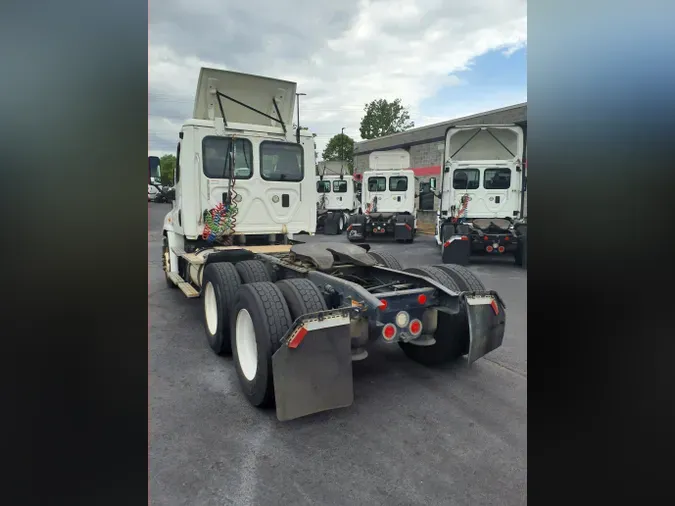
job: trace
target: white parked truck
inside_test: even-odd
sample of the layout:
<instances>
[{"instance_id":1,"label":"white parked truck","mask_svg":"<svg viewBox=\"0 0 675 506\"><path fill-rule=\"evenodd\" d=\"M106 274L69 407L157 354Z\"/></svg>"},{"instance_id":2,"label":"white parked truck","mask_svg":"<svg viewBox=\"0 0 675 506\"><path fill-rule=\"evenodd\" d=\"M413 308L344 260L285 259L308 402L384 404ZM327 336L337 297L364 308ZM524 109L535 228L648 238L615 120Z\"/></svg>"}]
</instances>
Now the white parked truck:
<instances>
[{"instance_id":1,"label":"white parked truck","mask_svg":"<svg viewBox=\"0 0 675 506\"><path fill-rule=\"evenodd\" d=\"M336 242L301 243L292 235L314 230L316 222L316 180L314 174L314 148L312 136L289 132L294 106L296 83L211 69L201 69L193 117L180 129L173 208L164 221L162 259L168 286L179 288L188 298L201 297L205 332L210 347L216 354L231 354L242 391L252 405L260 407L275 405L278 419L287 420L326 410L349 406L353 401L352 361L367 358L367 346L377 340L398 344L408 358L429 365L447 362L465 356L469 364L502 345L505 325L504 305L496 291L487 290L471 272L459 266L447 265L403 269L391 254L370 252L368 246Z\"/></svg>"},{"instance_id":2,"label":"white parked truck","mask_svg":"<svg viewBox=\"0 0 675 506\"><path fill-rule=\"evenodd\" d=\"M347 229L348 239L352 242L363 242L370 236L391 236L399 242L413 242L416 230L415 175L410 168L410 156L406 150L374 151L369 156L369 169L363 173L362 184L361 214L352 216Z\"/></svg>"},{"instance_id":3,"label":"white parked truck","mask_svg":"<svg viewBox=\"0 0 675 506\"><path fill-rule=\"evenodd\" d=\"M317 199L317 229L328 235L342 234L351 215L360 211L360 203L357 198L356 191L356 182L352 176L348 175L322 175L316 177Z\"/></svg>"},{"instance_id":4,"label":"white parked truck","mask_svg":"<svg viewBox=\"0 0 675 506\"><path fill-rule=\"evenodd\" d=\"M440 195L441 203L436 226L436 239L441 249L444 262L465 264L472 254L493 255L513 254L517 265L526 264L526 224L523 215L526 185L526 178L523 160L525 139L522 128L513 124L503 125L480 125L452 127L446 132L445 149Z\"/></svg>"}]
</instances>

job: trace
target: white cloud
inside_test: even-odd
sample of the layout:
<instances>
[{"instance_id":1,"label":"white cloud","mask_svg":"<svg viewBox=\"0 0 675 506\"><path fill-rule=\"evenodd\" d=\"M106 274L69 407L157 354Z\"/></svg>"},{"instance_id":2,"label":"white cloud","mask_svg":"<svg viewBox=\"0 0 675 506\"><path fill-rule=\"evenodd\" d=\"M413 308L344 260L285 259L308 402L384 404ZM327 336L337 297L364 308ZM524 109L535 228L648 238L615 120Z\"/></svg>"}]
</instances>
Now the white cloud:
<instances>
[{"instance_id":1,"label":"white cloud","mask_svg":"<svg viewBox=\"0 0 675 506\"><path fill-rule=\"evenodd\" d=\"M308 94L301 99L301 123L317 134L319 154L327 141L343 127L348 135L360 140L358 129L365 103L377 98L401 98L418 126L448 119L453 116L424 116L419 105L443 87L463 84L453 73L467 69L472 59L491 50L501 50L507 55L526 45L526 2L522 0L346 0L337 5L307 0L294 0L292 8L270 0L249 0L235 6L216 0L165 0L150 3L149 119L150 151L173 152L180 123L191 114L199 66L210 66L294 80L298 83L298 91ZM485 109L472 110L472 104L456 104L446 109L479 112ZM494 102L490 96L475 107ZM511 105L505 101L493 107Z\"/></svg>"}]
</instances>

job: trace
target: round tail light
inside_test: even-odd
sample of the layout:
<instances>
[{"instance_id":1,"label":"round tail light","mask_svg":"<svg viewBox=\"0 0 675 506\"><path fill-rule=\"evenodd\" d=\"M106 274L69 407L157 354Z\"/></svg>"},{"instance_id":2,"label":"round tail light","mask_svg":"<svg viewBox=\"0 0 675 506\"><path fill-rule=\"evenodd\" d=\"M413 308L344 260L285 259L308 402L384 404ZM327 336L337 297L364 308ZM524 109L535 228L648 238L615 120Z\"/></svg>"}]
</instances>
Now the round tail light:
<instances>
[{"instance_id":1,"label":"round tail light","mask_svg":"<svg viewBox=\"0 0 675 506\"><path fill-rule=\"evenodd\" d=\"M420 320L416 319L410 323L409 327L409 331L412 335L416 336L420 334L422 330L422 323Z\"/></svg>"},{"instance_id":2,"label":"round tail light","mask_svg":"<svg viewBox=\"0 0 675 506\"><path fill-rule=\"evenodd\" d=\"M390 323L385 325L383 329L382 334L385 340L389 341L393 340L396 335L396 327L392 324Z\"/></svg>"}]
</instances>

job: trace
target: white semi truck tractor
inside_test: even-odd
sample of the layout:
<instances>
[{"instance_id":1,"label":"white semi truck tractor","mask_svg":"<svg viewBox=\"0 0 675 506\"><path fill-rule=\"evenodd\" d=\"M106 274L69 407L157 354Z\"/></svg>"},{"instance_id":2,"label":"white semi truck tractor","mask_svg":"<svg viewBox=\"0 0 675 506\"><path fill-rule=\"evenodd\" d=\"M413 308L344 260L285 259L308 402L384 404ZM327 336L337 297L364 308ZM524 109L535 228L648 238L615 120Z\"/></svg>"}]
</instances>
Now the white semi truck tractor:
<instances>
[{"instance_id":1,"label":"white semi truck tractor","mask_svg":"<svg viewBox=\"0 0 675 506\"><path fill-rule=\"evenodd\" d=\"M436 237L445 263L468 264L471 255L514 255L516 265L526 266L527 225L523 213L525 206L526 177L524 161L525 138L521 127L511 124L498 125L475 125L449 128L446 134L440 196L441 202L437 218Z\"/></svg>"},{"instance_id":2,"label":"white semi truck tractor","mask_svg":"<svg viewBox=\"0 0 675 506\"><path fill-rule=\"evenodd\" d=\"M468 270L454 265L403 268L391 254L370 252L368 246L337 242L299 242L299 238L315 232L317 200L313 137L300 130L290 132L297 84L282 80L205 68L200 71L193 115L179 131L173 208L164 218L162 260L168 286L177 287L188 298L202 298L202 319L207 342L215 354L232 354L242 393L254 407L275 406L278 419L288 420L326 410L349 406L353 401L352 361L367 359L370 344L379 340L399 346L406 357L425 365L443 364L464 357L469 364L502 345L505 321L504 304L496 292L486 289Z\"/></svg>"},{"instance_id":3,"label":"white semi truck tractor","mask_svg":"<svg viewBox=\"0 0 675 506\"><path fill-rule=\"evenodd\" d=\"M345 229L352 214L357 214L360 210L360 203L357 197L356 187L357 183L350 174L331 175L316 175L317 201L317 230L327 235L341 234Z\"/></svg>"},{"instance_id":4,"label":"white semi truck tractor","mask_svg":"<svg viewBox=\"0 0 675 506\"><path fill-rule=\"evenodd\" d=\"M384 237L392 237L399 242L414 242L417 221L416 219L415 174L410 168L410 156L407 151L400 149L386 151L377 151L369 154L369 166L362 176L362 185L361 214L352 216L347 229L348 240L352 242L364 242L369 236Z\"/></svg>"}]
</instances>

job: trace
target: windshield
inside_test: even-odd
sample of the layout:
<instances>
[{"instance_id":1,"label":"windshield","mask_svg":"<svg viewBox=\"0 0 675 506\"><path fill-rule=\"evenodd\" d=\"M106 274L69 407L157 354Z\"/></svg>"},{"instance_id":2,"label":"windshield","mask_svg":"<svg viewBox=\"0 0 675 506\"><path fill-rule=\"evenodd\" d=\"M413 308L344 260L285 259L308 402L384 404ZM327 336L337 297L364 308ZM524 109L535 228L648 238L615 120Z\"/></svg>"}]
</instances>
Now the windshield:
<instances>
[{"instance_id":1,"label":"windshield","mask_svg":"<svg viewBox=\"0 0 675 506\"><path fill-rule=\"evenodd\" d=\"M317 181L317 192L320 193L329 193L330 191L331 186L330 181L326 180L322 181Z\"/></svg>"},{"instance_id":2,"label":"windshield","mask_svg":"<svg viewBox=\"0 0 675 506\"><path fill-rule=\"evenodd\" d=\"M151 183L156 184L160 184L161 180L161 170L160 161L159 157L155 156L148 156L149 170L149 176Z\"/></svg>"},{"instance_id":3,"label":"windshield","mask_svg":"<svg viewBox=\"0 0 675 506\"><path fill-rule=\"evenodd\" d=\"M203 170L205 175L209 178L229 178L232 164L232 156L234 150L234 163L235 171L234 175L235 179L249 179L252 175L252 166L253 158L251 142L247 139L240 138L236 138L233 146L231 137L209 136L204 138L202 142L203 156Z\"/></svg>"},{"instance_id":4,"label":"windshield","mask_svg":"<svg viewBox=\"0 0 675 506\"><path fill-rule=\"evenodd\" d=\"M290 143L271 141L265 141L260 144L261 174L262 178L266 180L277 181L292 181L297 182L302 181L304 174L304 168L303 151L301 146L295 143Z\"/></svg>"}]
</instances>

